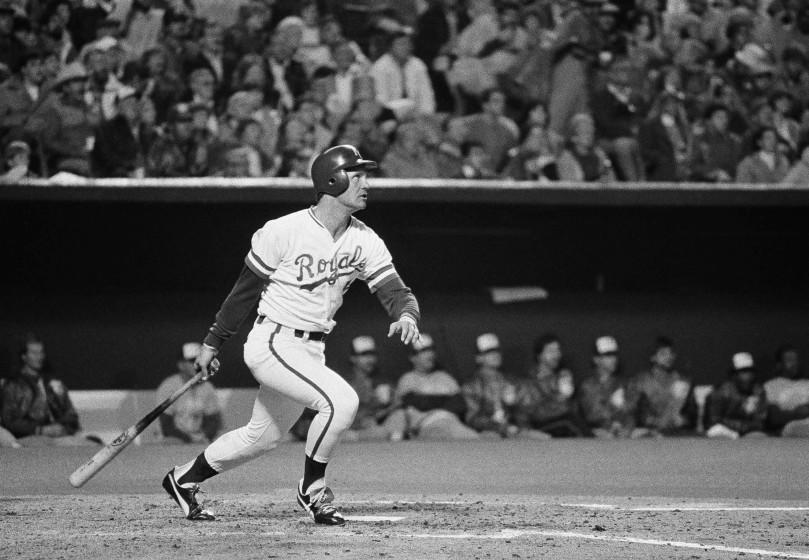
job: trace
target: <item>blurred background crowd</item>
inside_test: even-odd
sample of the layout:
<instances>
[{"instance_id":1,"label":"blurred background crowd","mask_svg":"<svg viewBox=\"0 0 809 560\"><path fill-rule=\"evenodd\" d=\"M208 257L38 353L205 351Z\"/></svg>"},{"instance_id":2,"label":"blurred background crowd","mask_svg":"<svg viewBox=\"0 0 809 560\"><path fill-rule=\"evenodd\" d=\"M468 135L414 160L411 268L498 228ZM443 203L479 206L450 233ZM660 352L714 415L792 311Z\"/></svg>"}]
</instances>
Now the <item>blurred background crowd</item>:
<instances>
[{"instance_id":1,"label":"blurred background crowd","mask_svg":"<svg viewBox=\"0 0 809 560\"><path fill-rule=\"evenodd\" d=\"M306 177L312 155L333 143L353 143L365 156L381 161L383 175L401 178L492 178L547 181L678 181L805 184L809 178L809 4L800 0L253 0L223 2L175 0L1 0L0 5L0 138L3 182L65 174L87 177Z\"/></svg>"}]
</instances>

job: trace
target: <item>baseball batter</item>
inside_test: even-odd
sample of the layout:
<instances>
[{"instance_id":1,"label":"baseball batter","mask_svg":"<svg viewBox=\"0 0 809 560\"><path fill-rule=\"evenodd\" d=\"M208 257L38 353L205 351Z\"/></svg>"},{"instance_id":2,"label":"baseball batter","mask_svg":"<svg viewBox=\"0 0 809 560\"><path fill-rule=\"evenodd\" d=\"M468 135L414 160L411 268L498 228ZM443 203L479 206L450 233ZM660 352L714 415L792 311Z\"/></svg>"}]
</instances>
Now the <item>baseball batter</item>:
<instances>
[{"instance_id":1,"label":"baseball batter","mask_svg":"<svg viewBox=\"0 0 809 560\"><path fill-rule=\"evenodd\" d=\"M215 516L195 500L201 482L250 460L274 448L288 426L277 426L268 407L271 389L318 413L310 425L305 448L304 472L297 489L297 501L319 524L342 525L346 520L332 503L334 495L326 484L325 469L341 436L352 424L358 405L358 395L344 379L325 365L324 340L335 324L333 317L343 302L343 295L355 279L363 280L392 317L388 337L398 334L404 345L418 338L419 307L415 297L396 272L390 254L380 236L351 214L366 207L369 188L365 170L377 168L376 162L362 158L354 146L342 145L327 149L315 158L311 172L316 198L315 206L271 220L254 233L244 266L234 286L217 313L194 366L207 375L210 363L258 302L258 316L244 346L244 361L260 385L249 423L218 438L195 459L168 472L162 486L181 507L187 520L212 520Z\"/></svg>"}]
</instances>

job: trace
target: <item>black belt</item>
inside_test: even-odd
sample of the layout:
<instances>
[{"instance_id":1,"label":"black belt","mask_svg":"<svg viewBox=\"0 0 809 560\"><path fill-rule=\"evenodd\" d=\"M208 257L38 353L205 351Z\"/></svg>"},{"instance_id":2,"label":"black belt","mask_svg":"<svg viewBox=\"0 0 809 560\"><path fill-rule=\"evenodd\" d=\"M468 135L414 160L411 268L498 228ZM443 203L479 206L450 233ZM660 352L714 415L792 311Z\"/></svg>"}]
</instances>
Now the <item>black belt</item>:
<instances>
[{"instance_id":1,"label":"black belt","mask_svg":"<svg viewBox=\"0 0 809 560\"><path fill-rule=\"evenodd\" d=\"M327 333L323 332L311 331L306 331L299 329L292 329L287 327L283 327L291 330L295 337L304 339L316 341L320 342L325 341L327 337ZM259 315L256 322L259 324L269 320L265 315Z\"/></svg>"}]
</instances>

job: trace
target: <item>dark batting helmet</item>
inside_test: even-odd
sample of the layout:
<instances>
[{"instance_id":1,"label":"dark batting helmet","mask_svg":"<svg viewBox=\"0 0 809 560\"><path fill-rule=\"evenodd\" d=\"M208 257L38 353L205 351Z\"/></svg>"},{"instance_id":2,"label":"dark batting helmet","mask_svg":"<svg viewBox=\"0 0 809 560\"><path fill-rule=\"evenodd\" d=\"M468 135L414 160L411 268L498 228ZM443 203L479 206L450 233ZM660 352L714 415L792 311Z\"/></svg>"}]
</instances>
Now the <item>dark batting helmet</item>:
<instances>
[{"instance_id":1,"label":"dark batting helmet","mask_svg":"<svg viewBox=\"0 0 809 560\"><path fill-rule=\"evenodd\" d=\"M319 154L312 163L311 174L317 199L324 193L336 197L343 193L349 186L349 179L346 172L364 169L375 169L379 166L375 161L363 159L359 152L354 146L345 144L329 148Z\"/></svg>"}]
</instances>

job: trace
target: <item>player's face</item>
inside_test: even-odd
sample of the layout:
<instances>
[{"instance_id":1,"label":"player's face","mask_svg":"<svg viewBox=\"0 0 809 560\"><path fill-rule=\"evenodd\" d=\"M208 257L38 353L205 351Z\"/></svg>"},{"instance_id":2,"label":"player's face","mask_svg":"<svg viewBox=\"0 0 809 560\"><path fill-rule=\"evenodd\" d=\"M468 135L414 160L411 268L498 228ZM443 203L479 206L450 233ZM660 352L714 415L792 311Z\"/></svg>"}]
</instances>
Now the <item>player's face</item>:
<instances>
[{"instance_id":1,"label":"player's face","mask_svg":"<svg viewBox=\"0 0 809 560\"><path fill-rule=\"evenodd\" d=\"M43 343L33 342L28 344L27 345L26 351L22 356L22 362L32 370L38 372L42 370L46 356Z\"/></svg>"},{"instance_id":2,"label":"player's face","mask_svg":"<svg viewBox=\"0 0 809 560\"><path fill-rule=\"evenodd\" d=\"M347 172L349 179L349 186L338 198L339 201L353 212L354 211L364 209L367 205L367 201L369 186L367 179L367 173L363 170L351 171Z\"/></svg>"}]
</instances>

